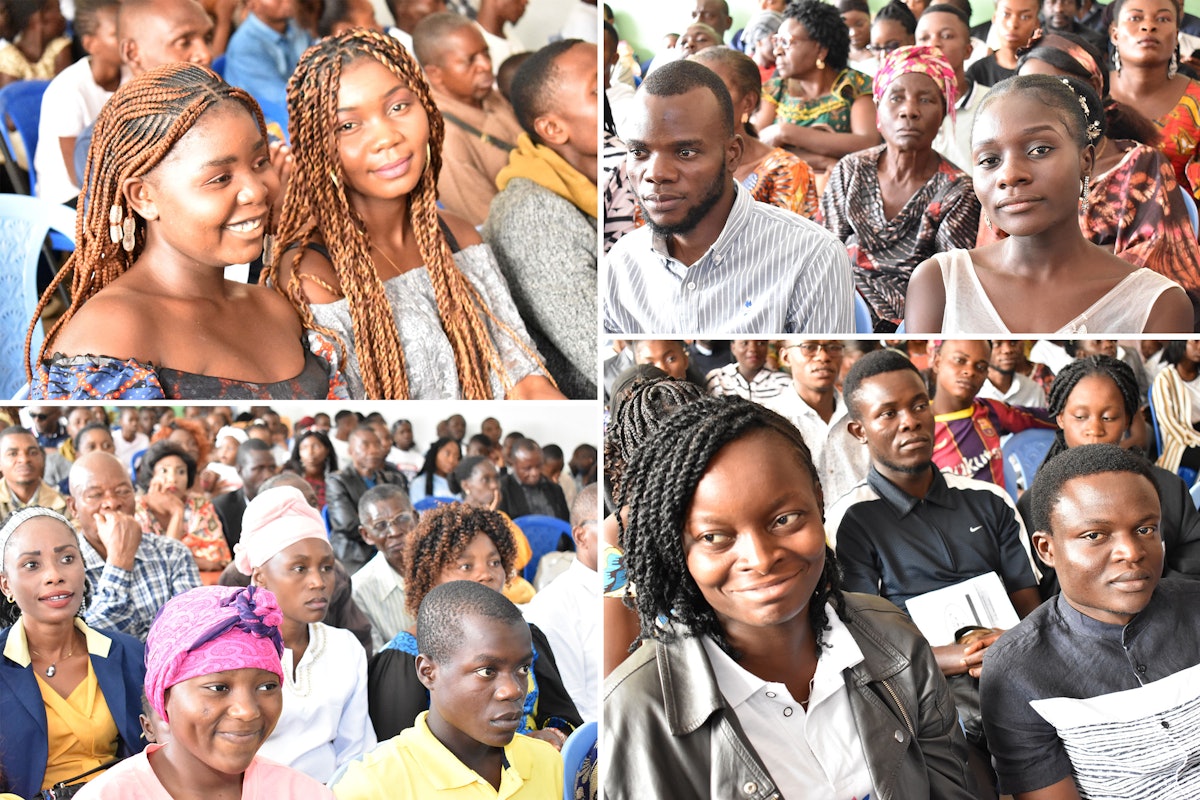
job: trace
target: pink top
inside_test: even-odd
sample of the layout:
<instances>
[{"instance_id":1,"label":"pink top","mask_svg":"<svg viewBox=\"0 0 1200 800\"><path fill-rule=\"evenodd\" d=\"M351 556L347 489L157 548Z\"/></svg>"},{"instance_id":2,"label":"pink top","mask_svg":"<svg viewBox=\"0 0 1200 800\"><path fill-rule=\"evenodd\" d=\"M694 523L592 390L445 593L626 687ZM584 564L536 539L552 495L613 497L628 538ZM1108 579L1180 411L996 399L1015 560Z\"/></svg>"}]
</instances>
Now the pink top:
<instances>
[{"instance_id":1,"label":"pink top","mask_svg":"<svg viewBox=\"0 0 1200 800\"><path fill-rule=\"evenodd\" d=\"M148 756L163 745L149 745L146 750L121 762L90 783L75 796L80 800L124 800L134 797L144 800L172 800L171 796L162 785L150 766ZM274 800L287 797L292 800L334 800L334 795L328 788L304 774L266 759L255 758L244 775L242 800Z\"/></svg>"}]
</instances>

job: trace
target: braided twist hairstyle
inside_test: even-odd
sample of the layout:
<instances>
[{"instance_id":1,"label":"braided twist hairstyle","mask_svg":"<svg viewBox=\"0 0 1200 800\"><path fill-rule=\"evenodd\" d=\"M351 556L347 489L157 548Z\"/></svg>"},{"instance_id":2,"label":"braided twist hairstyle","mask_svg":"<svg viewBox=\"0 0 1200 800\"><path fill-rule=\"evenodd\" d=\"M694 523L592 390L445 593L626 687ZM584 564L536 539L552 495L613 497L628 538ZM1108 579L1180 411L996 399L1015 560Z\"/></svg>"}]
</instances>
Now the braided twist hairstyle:
<instances>
[{"instance_id":1,"label":"braided twist hairstyle","mask_svg":"<svg viewBox=\"0 0 1200 800\"><path fill-rule=\"evenodd\" d=\"M57 334L83 304L135 264L144 248L146 232L142 219L127 205L121 189L127 179L144 176L154 170L209 109L231 100L242 104L251 114L265 139L266 127L259 105L242 89L230 86L207 67L189 63L176 63L157 67L120 86L105 104L96 120L80 196L87 199L76 215L76 249L41 296L27 332L24 348L27 380L31 381L30 352L33 333L48 302L67 276L71 276L71 304L47 334L37 357L40 363L51 353ZM120 217L118 224L130 215L136 227L132 252L110 238L111 215L115 207Z\"/></svg>"},{"instance_id":2,"label":"braided twist hairstyle","mask_svg":"<svg viewBox=\"0 0 1200 800\"><path fill-rule=\"evenodd\" d=\"M1070 395L1080 381L1087 377L1098 376L1107 378L1115 384L1123 398L1127 419L1132 421L1140 406L1140 393L1135 375L1131 367L1119 359L1106 355L1093 355L1071 361L1057 373L1051 386L1047 401L1049 413L1054 417L1064 413ZM1048 462L1051 458L1068 449L1061 426L1056 433L1054 441L1043 462Z\"/></svg>"},{"instance_id":3,"label":"braided twist hairstyle","mask_svg":"<svg viewBox=\"0 0 1200 800\"><path fill-rule=\"evenodd\" d=\"M641 627L640 639L671 640L676 633L661 620L668 620L692 635L707 635L735 658L719 621L688 570L682 544L685 521L696 487L714 456L723 446L757 431L772 431L793 445L798 460L811 476L818 505L822 503L820 481L808 448L798 430L787 419L755 403L736 397L708 398L689 403L661 422L650 438L634 451L624 476L622 495L628 510L628 522L619 519L619 537ZM841 619L847 614L841 587L841 570L832 551L826 547L824 568L807 612L819 652L828 621L824 605L830 601Z\"/></svg>"},{"instance_id":4,"label":"braided twist hairstyle","mask_svg":"<svg viewBox=\"0 0 1200 800\"><path fill-rule=\"evenodd\" d=\"M342 293L348 301L358 361L366 398L403 399L410 397L406 362L392 310L374 260L364 222L351 203L334 133L340 80L346 67L361 59L376 59L414 92L429 120L428 164L408 199L407 211L433 290L442 327L452 347L464 399L491 399L489 370L499 375L506 390L513 386L486 325L488 318L537 359L513 331L494 317L476 288L458 269L439 226L436 205L445 124L418 63L393 36L361 28L323 39L306 50L288 84L288 108L295 164L286 190L278 234L282 245L261 275L292 303L306 325L336 338L335 334L318 326L302 290L298 264L308 245L319 236L326 247ZM285 257L293 259L287 285L279 285L280 264Z\"/></svg>"}]
</instances>

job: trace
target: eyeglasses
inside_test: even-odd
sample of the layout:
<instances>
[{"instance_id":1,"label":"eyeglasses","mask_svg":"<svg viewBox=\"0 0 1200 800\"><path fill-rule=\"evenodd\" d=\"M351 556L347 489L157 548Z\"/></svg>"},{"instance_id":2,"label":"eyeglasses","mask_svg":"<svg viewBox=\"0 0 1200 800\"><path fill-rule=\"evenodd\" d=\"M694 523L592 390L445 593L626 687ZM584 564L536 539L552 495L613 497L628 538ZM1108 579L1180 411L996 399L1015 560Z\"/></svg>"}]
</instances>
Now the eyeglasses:
<instances>
[{"instance_id":1,"label":"eyeglasses","mask_svg":"<svg viewBox=\"0 0 1200 800\"><path fill-rule=\"evenodd\" d=\"M788 347L798 348L804 356L809 357L816 355L819 351L824 350L826 354L832 357L842 356L845 346L840 343L832 343L802 342Z\"/></svg>"},{"instance_id":2,"label":"eyeglasses","mask_svg":"<svg viewBox=\"0 0 1200 800\"><path fill-rule=\"evenodd\" d=\"M790 49L794 46L800 44L813 41L811 38L798 36L786 38L777 34L771 37L772 43L776 46L783 49Z\"/></svg>"},{"instance_id":3,"label":"eyeglasses","mask_svg":"<svg viewBox=\"0 0 1200 800\"><path fill-rule=\"evenodd\" d=\"M406 534L414 528L416 523L416 516L409 512L404 512L389 519L379 520L366 527L377 537L386 537L390 529L401 535Z\"/></svg>"},{"instance_id":4,"label":"eyeglasses","mask_svg":"<svg viewBox=\"0 0 1200 800\"><path fill-rule=\"evenodd\" d=\"M29 416L33 419L40 421L43 421L49 418L51 415L47 413L33 413L31 412Z\"/></svg>"},{"instance_id":5,"label":"eyeglasses","mask_svg":"<svg viewBox=\"0 0 1200 800\"><path fill-rule=\"evenodd\" d=\"M899 48L902 44L897 40L893 40L881 45L868 44L865 49L870 52L877 54L887 54Z\"/></svg>"}]
</instances>

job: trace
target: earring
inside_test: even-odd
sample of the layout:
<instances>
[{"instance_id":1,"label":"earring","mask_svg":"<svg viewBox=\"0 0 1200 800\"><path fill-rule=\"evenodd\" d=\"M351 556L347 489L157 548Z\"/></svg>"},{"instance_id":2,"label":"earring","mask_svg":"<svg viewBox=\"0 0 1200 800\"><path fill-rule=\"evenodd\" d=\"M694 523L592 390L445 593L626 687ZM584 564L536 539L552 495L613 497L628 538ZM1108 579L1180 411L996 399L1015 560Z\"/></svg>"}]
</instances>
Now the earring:
<instances>
[{"instance_id":1,"label":"earring","mask_svg":"<svg viewBox=\"0 0 1200 800\"><path fill-rule=\"evenodd\" d=\"M1086 213L1090 205L1089 196L1088 198L1090 183L1090 175L1085 175L1082 182L1081 201L1081 213Z\"/></svg>"},{"instance_id":2,"label":"earring","mask_svg":"<svg viewBox=\"0 0 1200 800\"><path fill-rule=\"evenodd\" d=\"M983 216L984 216L984 221L986 226L989 230L993 230L993 224L991 220L989 215L985 212Z\"/></svg>"},{"instance_id":3,"label":"earring","mask_svg":"<svg viewBox=\"0 0 1200 800\"><path fill-rule=\"evenodd\" d=\"M426 169L431 169L432 157L431 145L427 140L426 147Z\"/></svg>"},{"instance_id":4,"label":"earring","mask_svg":"<svg viewBox=\"0 0 1200 800\"><path fill-rule=\"evenodd\" d=\"M123 232L123 236L121 241L122 247L127 253L131 253L135 245L136 222L132 212L125 217L122 224Z\"/></svg>"},{"instance_id":5,"label":"earring","mask_svg":"<svg viewBox=\"0 0 1200 800\"><path fill-rule=\"evenodd\" d=\"M264 237L262 259L264 266L269 265L274 262L275 238L273 234L265 234Z\"/></svg>"},{"instance_id":6,"label":"earring","mask_svg":"<svg viewBox=\"0 0 1200 800\"><path fill-rule=\"evenodd\" d=\"M1169 80L1175 77L1178 71L1178 65L1177 52L1173 52L1169 62L1167 74Z\"/></svg>"},{"instance_id":7,"label":"earring","mask_svg":"<svg viewBox=\"0 0 1200 800\"><path fill-rule=\"evenodd\" d=\"M122 238L122 232L121 223L122 213L119 204L114 203L110 208L109 219L109 224L110 238L113 244L120 242Z\"/></svg>"},{"instance_id":8,"label":"earring","mask_svg":"<svg viewBox=\"0 0 1200 800\"><path fill-rule=\"evenodd\" d=\"M825 64L824 60L818 57L815 63L817 69L822 70L825 68Z\"/></svg>"},{"instance_id":9,"label":"earring","mask_svg":"<svg viewBox=\"0 0 1200 800\"><path fill-rule=\"evenodd\" d=\"M330 171L330 178L332 182L335 187L340 187L340 183L335 171L332 168Z\"/></svg>"},{"instance_id":10,"label":"earring","mask_svg":"<svg viewBox=\"0 0 1200 800\"><path fill-rule=\"evenodd\" d=\"M1121 73L1122 67L1119 51L1114 47L1113 55L1111 61L1113 67L1115 71L1119 74Z\"/></svg>"}]
</instances>

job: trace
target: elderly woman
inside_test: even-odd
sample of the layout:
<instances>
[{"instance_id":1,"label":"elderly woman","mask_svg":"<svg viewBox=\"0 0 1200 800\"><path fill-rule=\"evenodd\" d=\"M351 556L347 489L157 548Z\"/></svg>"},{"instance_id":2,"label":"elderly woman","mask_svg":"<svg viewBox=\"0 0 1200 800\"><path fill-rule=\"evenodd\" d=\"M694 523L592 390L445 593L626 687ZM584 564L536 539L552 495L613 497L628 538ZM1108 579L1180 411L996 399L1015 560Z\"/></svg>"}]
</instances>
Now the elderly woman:
<instances>
[{"instance_id":1,"label":"elderly woman","mask_svg":"<svg viewBox=\"0 0 1200 800\"><path fill-rule=\"evenodd\" d=\"M742 37L746 55L752 58L759 72L760 86L774 76L775 69L774 38L782 22L782 14L775 11L765 10L752 17L747 24Z\"/></svg>"},{"instance_id":2,"label":"elderly woman","mask_svg":"<svg viewBox=\"0 0 1200 800\"><path fill-rule=\"evenodd\" d=\"M28 507L11 515L0 532L0 652L0 789L28 799L60 782L75 783L76 776L141 750L139 715L144 652L141 642L128 635L91 629L79 617L87 593L85 567L76 531L64 516L43 507Z\"/></svg>"},{"instance_id":3,"label":"elderly woman","mask_svg":"<svg viewBox=\"0 0 1200 800\"><path fill-rule=\"evenodd\" d=\"M332 800L334 794L313 779L287 767L256 756L278 721L283 704L281 661L280 612L272 593L253 587L199 587L168 600L150 629L146 647L145 696L155 722L157 743L108 771L76 796L81 800L167 800L194 797L201 792L207 797L285 797L300 800Z\"/></svg>"},{"instance_id":4,"label":"elderly woman","mask_svg":"<svg viewBox=\"0 0 1200 800\"><path fill-rule=\"evenodd\" d=\"M797 0L786 7L783 21L775 40L776 74L763 88L763 103L753 120L765 145L783 147L798 155L818 171L830 168L841 156L878 144L879 137L875 129L875 109L871 96L871 78L847 67L850 35L836 8L818 0Z\"/></svg>"},{"instance_id":5,"label":"elderly woman","mask_svg":"<svg viewBox=\"0 0 1200 800\"><path fill-rule=\"evenodd\" d=\"M915 268L934 253L974 245L980 210L970 177L931 148L946 113L954 113L957 91L955 72L936 48L915 46L898 48L882 56L874 87L879 125L886 144L846 156L833 169L820 204L825 226L848 245L857 288L870 306L876 332L894 331L903 317L908 280Z\"/></svg>"},{"instance_id":6,"label":"elderly woman","mask_svg":"<svg viewBox=\"0 0 1200 800\"><path fill-rule=\"evenodd\" d=\"M1177 72L1179 22L1183 12L1182 3L1175 0L1116 0L1110 7L1113 21L1111 37L1114 50L1111 75L1111 94L1115 100L1138 109L1157 124L1162 134L1160 148L1171 162L1180 185L1195 197L1200 196L1200 165L1197 161L1197 144L1200 139L1200 84Z\"/></svg>"},{"instance_id":7,"label":"elderly woman","mask_svg":"<svg viewBox=\"0 0 1200 800\"><path fill-rule=\"evenodd\" d=\"M758 201L785 208L810 219L817 213L817 190L812 170L800 157L781 148L768 146L759 140L750 118L760 104L762 86L757 67L751 58L730 48L716 47L702 51L691 59L708 67L719 75L730 93L744 148L741 162L734 171L734 177Z\"/></svg>"}]
</instances>

